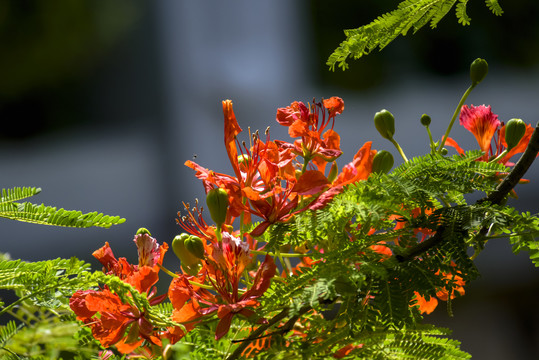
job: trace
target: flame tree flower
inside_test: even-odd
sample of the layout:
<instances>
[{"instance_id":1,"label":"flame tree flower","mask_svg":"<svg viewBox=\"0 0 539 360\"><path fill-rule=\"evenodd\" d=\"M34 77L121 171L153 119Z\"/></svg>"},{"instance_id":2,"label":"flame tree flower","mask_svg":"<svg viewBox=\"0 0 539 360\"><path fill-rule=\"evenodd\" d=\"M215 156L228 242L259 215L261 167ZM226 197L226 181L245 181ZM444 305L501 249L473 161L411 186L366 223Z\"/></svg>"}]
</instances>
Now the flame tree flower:
<instances>
[{"instance_id":1,"label":"flame tree flower","mask_svg":"<svg viewBox=\"0 0 539 360\"><path fill-rule=\"evenodd\" d=\"M293 102L290 106L278 109L276 117L277 122L282 125L288 127L289 135L293 138L301 137L294 141L294 145L279 142L280 146L291 148L297 154L304 158L304 172L309 161L313 160L318 169L322 172L327 162L331 162L338 158L342 153L340 149L340 137L338 133L333 130L336 115L341 114L344 109L344 103L342 99L338 97L333 97L318 103L313 101L313 104L308 107L302 102ZM330 128L326 130L330 124Z\"/></svg>"},{"instance_id":2,"label":"flame tree flower","mask_svg":"<svg viewBox=\"0 0 539 360\"><path fill-rule=\"evenodd\" d=\"M498 119L498 116L491 111L491 106L484 106L486 105L476 106L472 105L469 107L465 104L461 109L459 120L460 124L464 126L469 131L474 135L481 149L485 154L486 159L488 159L490 148L491 150L491 141L501 123Z\"/></svg>"},{"instance_id":3,"label":"flame tree flower","mask_svg":"<svg viewBox=\"0 0 539 360\"><path fill-rule=\"evenodd\" d=\"M158 331L147 317L145 312L129 302L122 301L119 296L106 288L99 290L80 290L74 293L70 300L70 306L80 320L91 328L93 336L105 347L115 346L121 353L130 353L140 346L145 340L149 343L158 346L162 345ZM114 275L135 288L138 292L147 294L150 306L157 305L165 299L166 295L156 296L156 290L151 288L158 280L158 271L168 247L166 243L160 246L146 231L135 235L134 241L137 246L139 258L138 265L129 264L125 258L116 259L108 243L92 254L104 265L103 271L107 274Z\"/></svg>"},{"instance_id":4,"label":"flame tree flower","mask_svg":"<svg viewBox=\"0 0 539 360\"><path fill-rule=\"evenodd\" d=\"M271 280L276 272L276 266L271 256L267 255L255 274L251 284L247 289L240 289L240 281L245 270L253 261L248 244L226 232L222 233L222 242L212 244L211 253L207 256L199 281L207 280L216 292L215 296L211 295L206 289L200 288L188 281L195 278L181 275L172 282L169 291L169 297L174 307L173 320L181 323L185 322L187 330L192 329L193 323L199 318L216 312L219 319L214 338L219 339L228 333L232 319L236 315L241 315L248 318L254 315L253 308L259 305L257 298L263 295L270 285ZM176 339L184 335L183 329L176 328L171 330Z\"/></svg>"},{"instance_id":5,"label":"flame tree flower","mask_svg":"<svg viewBox=\"0 0 539 360\"><path fill-rule=\"evenodd\" d=\"M507 151L507 144L505 140L505 131L506 125L498 120L498 116L491 111L491 106L476 106L472 105L469 107L465 105L461 107L460 119L460 124L473 134L484 154L479 160L482 161L496 161L508 166L515 165L509 161L516 154L524 152L530 140L534 129L530 124L526 124L526 129L524 135L520 140L517 145ZM454 139L448 137L446 143L449 146L454 147L459 154L464 154L464 151Z\"/></svg>"}]
</instances>

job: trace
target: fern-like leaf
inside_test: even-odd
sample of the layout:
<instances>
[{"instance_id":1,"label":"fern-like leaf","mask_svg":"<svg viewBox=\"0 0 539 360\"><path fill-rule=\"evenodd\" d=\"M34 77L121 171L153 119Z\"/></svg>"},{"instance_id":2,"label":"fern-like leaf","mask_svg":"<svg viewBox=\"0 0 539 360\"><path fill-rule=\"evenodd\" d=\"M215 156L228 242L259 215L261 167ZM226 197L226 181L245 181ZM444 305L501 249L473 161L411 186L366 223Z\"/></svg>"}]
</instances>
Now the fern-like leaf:
<instances>
[{"instance_id":1,"label":"fern-like leaf","mask_svg":"<svg viewBox=\"0 0 539 360\"><path fill-rule=\"evenodd\" d=\"M466 13L466 7L468 0L403 0L396 9L379 17L370 23L355 29L344 30L346 38L329 57L326 63L332 71L336 65L343 70L348 69L347 58L357 59L368 54L377 47L380 51L400 35L405 35L412 29L414 33L430 22L430 27L434 28L458 1L456 8L456 14L459 24L466 25L470 24L470 19ZM503 12L497 0L486 0L486 6L496 15L500 16Z\"/></svg>"},{"instance_id":2,"label":"fern-like leaf","mask_svg":"<svg viewBox=\"0 0 539 360\"><path fill-rule=\"evenodd\" d=\"M38 194L41 192L41 188L31 187L17 187L13 188L7 189L2 189L2 195L0 199L0 204L4 204L25 199Z\"/></svg>"},{"instance_id":3,"label":"fern-like leaf","mask_svg":"<svg viewBox=\"0 0 539 360\"><path fill-rule=\"evenodd\" d=\"M458 4L456 6L456 16L457 14L458 22L462 25L470 25L471 18L467 15L466 11L466 7L468 0L460 0Z\"/></svg>"},{"instance_id":4,"label":"fern-like leaf","mask_svg":"<svg viewBox=\"0 0 539 360\"><path fill-rule=\"evenodd\" d=\"M491 10L492 13L497 16L501 16L503 13L503 11L500 5L499 4L498 0L486 0L485 2L487 7Z\"/></svg>"},{"instance_id":5,"label":"fern-like leaf","mask_svg":"<svg viewBox=\"0 0 539 360\"><path fill-rule=\"evenodd\" d=\"M9 321L5 326L1 326L0 329L0 349L4 348L7 342L17 333L18 329L18 327L15 321Z\"/></svg>"},{"instance_id":6,"label":"fern-like leaf","mask_svg":"<svg viewBox=\"0 0 539 360\"><path fill-rule=\"evenodd\" d=\"M109 228L110 226L123 223L125 219L118 216L109 216L102 213L94 212L83 214L81 211L60 209L51 206L47 206L43 204L39 205L27 202L22 203L8 202L4 202L0 204L0 217L25 222L37 224L84 228L95 226L98 227Z\"/></svg>"}]
</instances>

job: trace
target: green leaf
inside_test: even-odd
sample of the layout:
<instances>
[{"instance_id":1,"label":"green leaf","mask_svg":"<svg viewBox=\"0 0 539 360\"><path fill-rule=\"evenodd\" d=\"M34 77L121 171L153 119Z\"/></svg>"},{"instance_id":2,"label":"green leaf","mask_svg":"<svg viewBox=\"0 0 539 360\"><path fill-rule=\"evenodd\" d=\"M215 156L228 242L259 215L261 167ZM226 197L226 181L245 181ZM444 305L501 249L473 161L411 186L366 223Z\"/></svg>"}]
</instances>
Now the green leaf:
<instances>
[{"instance_id":1,"label":"green leaf","mask_svg":"<svg viewBox=\"0 0 539 360\"><path fill-rule=\"evenodd\" d=\"M27 202L22 203L8 202L2 202L0 205L0 217L25 222L37 224L84 228L95 226L105 228L125 222L125 219L118 216L110 216L95 212L83 214L81 211L60 209L51 206L47 206L43 204L39 205Z\"/></svg>"}]
</instances>

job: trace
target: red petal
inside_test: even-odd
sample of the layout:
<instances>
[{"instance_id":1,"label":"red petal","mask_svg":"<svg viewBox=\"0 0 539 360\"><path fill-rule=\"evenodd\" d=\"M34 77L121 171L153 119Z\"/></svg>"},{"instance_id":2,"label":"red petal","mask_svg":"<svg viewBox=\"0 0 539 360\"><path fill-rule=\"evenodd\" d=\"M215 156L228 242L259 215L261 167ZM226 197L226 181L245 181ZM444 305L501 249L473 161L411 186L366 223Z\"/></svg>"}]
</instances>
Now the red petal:
<instances>
[{"instance_id":1,"label":"red petal","mask_svg":"<svg viewBox=\"0 0 539 360\"><path fill-rule=\"evenodd\" d=\"M276 272L276 266L271 256L266 255L264 262L262 263L255 276L253 283L253 286L239 299L255 298L261 296L269 287L272 279Z\"/></svg>"},{"instance_id":2,"label":"red petal","mask_svg":"<svg viewBox=\"0 0 539 360\"><path fill-rule=\"evenodd\" d=\"M236 145L236 137L242 130L237 122L233 109L233 105L231 100L226 100L222 102L223 107L224 119L224 135L225 147L227 151L229 158L231 164L238 179L241 179L241 174L239 168L237 156L238 157Z\"/></svg>"},{"instance_id":3,"label":"red petal","mask_svg":"<svg viewBox=\"0 0 539 360\"><path fill-rule=\"evenodd\" d=\"M318 193L328 186L330 184L328 180L323 173L317 170L308 170L303 173L298 180L298 181L294 186L291 191L299 194L300 195L310 195Z\"/></svg>"},{"instance_id":4,"label":"red petal","mask_svg":"<svg viewBox=\"0 0 539 360\"><path fill-rule=\"evenodd\" d=\"M461 148L455 140L449 137L446 140L445 145L453 147L460 155L464 155L465 151Z\"/></svg>"},{"instance_id":5,"label":"red petal","mask_svg":"<svg viewBox=\"0 0 539 360\"><path fill-rule=\"evenodd\" d=\"M311 203L308 207L311 210L318 210L323 208L337 195L343 191L343 186L334 186L320 195L316 200Z\"/></svg>"},{"instance_id":6,"label":"red petal","mask_svg":"<svg viewBox=\"0 0 539 360\"><path fill-rule=\"evenodd\" d=\"M344 109L344 101L339 97L332 97L330 98L322 101L325 108L329 110L329 117L332 117L338 114L341 114Z\"/></svg>"},{"instance_id":7,"label":"red petal","mask_svg":"<svg viewBox=\"0 0 539 360\"><path fill-rule=\"evenodd\" d=\"M231 323L233 315L233 313L229 311L226 315L223 316L217 325L215 337L215 340L219 340L221 338L225 335L226 335L229 330Z\"/></svg>"}]
</instances>

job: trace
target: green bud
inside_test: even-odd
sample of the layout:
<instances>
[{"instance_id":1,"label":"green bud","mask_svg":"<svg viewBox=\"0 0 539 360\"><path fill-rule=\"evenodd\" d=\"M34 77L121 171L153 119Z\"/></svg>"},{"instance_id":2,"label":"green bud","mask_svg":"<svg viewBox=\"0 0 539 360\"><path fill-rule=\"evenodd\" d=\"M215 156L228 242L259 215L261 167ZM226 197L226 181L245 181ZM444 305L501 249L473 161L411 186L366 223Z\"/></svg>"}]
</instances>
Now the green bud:
<instances>
[{"instance_id":1,"label":"green bud","mask_svg":"<svg viewBox=\"0 0 539 360\"><path fill-rule=\"evenodd\" d=\"M442 155L444 156L448 154L448 149L446 148L442 148L441 152L441 156Z\"/></svg>"},{"instance_id":2,"label":"green bud","mask_svg":"<svg viewBox=\"0 0 539 360\"><path fill-rule=\"evenodd\" d=\"M517 146L520 141L524 135L526 131L526 124L523 120L519 119L510 119L505 126L505 140L507 144L507 150L510 150L516 146Z\"/></svg>"},{"instance_id":3,"label":"green bud","mask_svg":"<svg viewBox=\"0 0 539 360\"><path fill-rule=\"evenodd\" d=\"M388 111L384 109L374 115L374 120L375 126L383 138L390 140L392 139L395 132L394 119L393 114Z\"/></svg>"},{"instance_id":4,"label":"green bud","mask_svg":"<svg viewBox=\"0 0 539 360\"><path fill-rule=\"evenodd\" d=\"M237 156L237 160L240 168L242 171L249 165L250 160L250 156L246 154L242 154Z\"/></svg>"},{"instance_id":5,"label":"green bud","mask_svg":"<svg viewBox=\"0 0 539 360\"><path fill-rule=\"evenodd\" d=\"M185 240L184 243L185 247L191 254L200 259L204 259L205 258L204 253L204 247L203 242L201 238L197 236L191 236Z\"/></svg>"},{"instance_id":6,"label":"green bud","mask_svg":"<svg viewBox=\"0 0 539 360\"><path fill-rule=\"evenodd\" d=\"M229 204L228 195L225 189L219 188L213 188L207 193L206 202L212 219L219 228L225 221Z\"/></svg>"},{"instance_id":7,"label":"green bud","mask_svg":"<svg viewBox=\"0 0 539 360\"><path fill-rule=\"evenodd\" d=\"M332 165L329 172L328 177L329 182L333 182L336 178L338 173L338 166L336 162L337 161L333 161Z\"/></svg>"},{"instance_id":8,"label":"green bud","mask_svg":"<svg viewBox=\"0 0 539 360\"><path fill-rule=\"evenodd\" d=\"M197 275L200 264L200 259L194 255L187 249L185 245L185 241L190 237L188 233L184 233L175 237L172 242L172 249L176 256L180 259L182 268L190 275Z\"/></svg>"},{"instance_id":9,"label":"green bud","mask_svg":"<svg viewBox=\"0 0 539 360\"><path fill-rule=\"evenodd\" d=\"M377 152L373 159L372 166L372 173L388 173L394 165L394 160L393 155L389 152L385 150L382 150Z\"/></svg>"},{"instance_id":10,"label":"green bud","mask_svg":"<svg viewBox=\"0 0 539 360\"><path fill-rule=\"evenodd\" d=\"M485 59L478 58L477 59L473 61L470 67L470 76L472 83L473 87L474 86L481 82L486 76L488 72L488 64Z\"/></svg>"},{"instance_id":11,"label":"green bud","mask_svg":"<svg viewBox=\"0 0 539 360\"><path fill-rule=\"evenodd\" d=\"M431 118L427 114L423 114L420 119L421 124L426 127L428 127L431 123Z\"/></svg>"},{"instance_id":12,"label":"green bud","mask_svg":"<svg viewBox=\"0 0 539 360\"><path fill-rule=\"evenodd\" d=\"M136 233L136 235L146 234L150 236L151 236L151 233L145 228L139 228Z\"/></svg>"}]
</instances>

